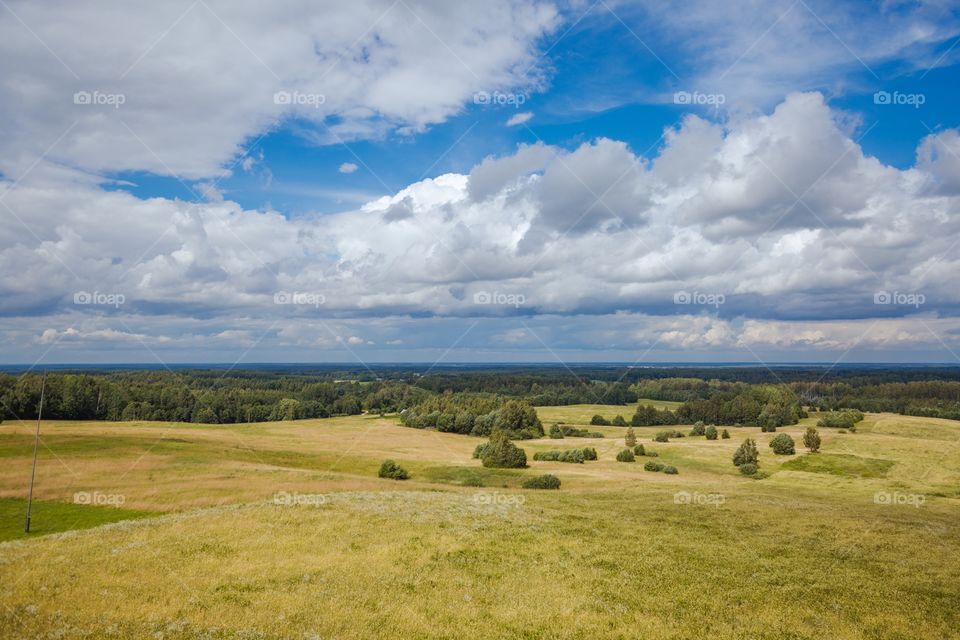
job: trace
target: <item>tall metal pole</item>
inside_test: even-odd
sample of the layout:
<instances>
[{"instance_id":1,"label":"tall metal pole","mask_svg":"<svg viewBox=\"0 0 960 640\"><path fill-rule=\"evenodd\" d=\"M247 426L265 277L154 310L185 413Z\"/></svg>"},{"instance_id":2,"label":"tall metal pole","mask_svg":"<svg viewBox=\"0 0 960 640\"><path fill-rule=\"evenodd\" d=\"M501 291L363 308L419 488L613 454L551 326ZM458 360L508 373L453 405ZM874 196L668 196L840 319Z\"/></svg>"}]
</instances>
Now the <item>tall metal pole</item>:
<instances>
[{"instance_id":1,"label":"tall metal pole","mask_svg":"<svg viewBox=\"0 0 960 640\"><path fill-rule=\"evenodd\" d=\"M32 468L25 522L25 533L30 533L31 516L32 500L37 462L40 428L44 398L46 373L45 371L42 380L40 404L39 405L34 447Z\"/></svg>"}]
</instances>

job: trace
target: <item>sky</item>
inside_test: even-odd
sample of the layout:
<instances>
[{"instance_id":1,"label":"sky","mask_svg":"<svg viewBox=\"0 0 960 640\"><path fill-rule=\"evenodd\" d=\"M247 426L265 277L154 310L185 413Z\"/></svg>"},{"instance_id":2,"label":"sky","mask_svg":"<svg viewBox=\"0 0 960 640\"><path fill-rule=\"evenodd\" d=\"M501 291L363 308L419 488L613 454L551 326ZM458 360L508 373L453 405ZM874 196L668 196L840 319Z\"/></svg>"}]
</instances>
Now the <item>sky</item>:
<instances>
[{"instance_id":1,"label":"sky","mask_svg":"<svg viewBox=\"0 0 960 640\"><path fill-rule=\"evenodd\" d=\"M934 362L960 364L960 4L943 0L866 2L799 0L582 1L492 0L483 3L401 0L306 1L184 0L149 3L0 0L0 364L338 362L600 362Z\"/></svg>"}]
</instances>

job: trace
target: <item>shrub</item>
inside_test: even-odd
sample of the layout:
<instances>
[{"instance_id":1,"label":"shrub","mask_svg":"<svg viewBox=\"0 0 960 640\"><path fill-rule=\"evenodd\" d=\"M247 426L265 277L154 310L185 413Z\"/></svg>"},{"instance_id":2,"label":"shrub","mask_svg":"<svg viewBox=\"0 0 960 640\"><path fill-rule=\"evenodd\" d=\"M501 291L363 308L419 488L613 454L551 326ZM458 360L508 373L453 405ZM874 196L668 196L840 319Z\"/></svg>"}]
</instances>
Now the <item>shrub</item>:
<instances>
[{"instance_id":1,"label":"shrub","mask_svg":"<svg viewBox=\"0 0 960 640\"><path fill-rule=\"evenodd\" d=\"M482 443L477 445L474 450L472 457L475 459L481 459L483 456L486 450L489 445L488 441L487 443Z\"/></svg>"},{"instance_id":2,"label":"shrub","mask_svg":"<svg viewBox=\"0 0 960 640\"><path fill-rule=\"evenodd\" d=\"M563 431L558 424L554 424L549 431L549 437L552 439L562 439L565 437Z\"/></svg>"},{"instance_id":3,"label":"shrub","mask_svg":"<svg viewBox=\"0 0 960 640\"><path fill-rule=\"evenodd\" d=\"M665 467L662 463L651 461L645 462L644 469L647 471L658 472L662 471Z\"/></svg>"},{"instance_id":4,"label":"shrub","mask_svg":"<svg viewBox=\"0 0 960 640\"><path fill-rule=\"evenodd\" d=\"M863 413L857 410L844 410L838 411L830 412L821 417L817 423L817 427L840 428L844 428L852 431L856 428L854 425L864 419Z\"/></svg>"},{"instance_id":5,"label":"shrub","mask_svg":"<svg viewBox=\"0 0 960 640\"><path fill-rule=\"evenodd\" d=\"M759 454L755 442L751 439L748 438L742 443L733 456L733 464L736 466L740 466L744 464L752 464L756 465L758 462Z\"/></svg>"},{"instance_id":6,"label":"shrub","mask_svg":"<svg viewBox=\"0 0 960 640\"><path fill-rule=\"evenodd\" d=\"M556 461L570 463L582 463L586 460L597 460L597 451L590 447L581 449L557 450L541 451L534 454L533 459L537 461Z\"/></svg>"},{"instance_id":7,"label":"shrub","mask_svg":"<svg viewBox=\"0 0 960 640\"><path fill-rule=\"evenodd\" d=\"M730 439L730 435L727 429L723 429L722 433L721 434L721 439Z\"/></svg>"},{"instance_id":8,"label":"shrub","mask_svg":"<svg viewBox=\"0 0 960 640\"><path fill-rule=\"evenodd\" d=\"M616 459L619 462L635 462L635 457L633 451L629 449L624 449L617 454Z\"/></svg>"},{"instance_id":9,"label":"shrub","mask_svg":"<svg viewBox=\"0 0 960 640\"><path fill-rule=\"evenodd\" d=\"M667 474L674 475L678 474L678 470L674 467L669 465L665 465L663 469L663 473Z\"/></svg>"},{"instance_id":10,"label":"shrub","mask_svg":"<svg viewBox=\"0 0 960 640\"><path fill-rule=\"evenodd\" d=\"M527 466L527 460L525 452L510 441L504 431L500 429L495 429L486 448L483 452L481 460L484 467L497 468L523 468Z\"/></svg>"},{"instance_id":11,"label":"shrub","mask_svg":"<svg viewBox=\"0 0 960 640\"><path fill-rule=\"evenodd\" d=\"M795 444L793 439L786 433L780 433L772 439L769 445L777 455L791 455L795 454Z\"/></svg>"},{"instance_id":12,"label":"shrub","mask_svg":"<svg viewBox=\"0 0 960 640\"><path fill-rule=\"evenodd\" d=\"M635 456L645 456L646 454L645 449L643 444L637 444L633 449Z\"/></svg>"},{"instance_id":13,"label":"shrub","mask_svg":"<svg viewBox=\"0 0 960 640\"><path fill-rule=\"evenodd\" d=\"M697 421L693 426L689 434L691 436L700 436L705 435L705 426L703 421Z\"/></svg>"},{"instance_id":14,"label":"shrub","mask_svg":"<svg viewBox=\"0 0 960 640\"><path fill-rule=\"evenodd\" d=\"M649 450L645 452L645 456L648 457L659 457L659 456L658 452Z\"/></svg>"},{"instance_id":15,"label":"shrub","mask_svg":"<svg viewBox=\"0 0 960 640\"><path fill-rule=\"evenodd\" d=\"M584 462L585 458L583 451L579 449L574 449L570 450L562 451L558 457L557 460L561 462L582 464Z\"/></svg>"},{"instance_id":16,"label":"shrub","mask_svg":"<svg viewBox=\"0 0 960 640\"><path fill-rule=\"evenodd\" d=\"M821 439L817 431L814 427L807 427L803 440L804 446L811 452L818 452L821 444Z\"/></svg>"},{"instance_id":17,"label":"shrub","mask_svg":"<svg viewBox=\"0 0 960 640\"><path fill-rule=\"evenodd\" d=\"M591 418L590 424L596 426L608 426L611 424L602 416L598 414Z\"/></svg>"},{"instance_id":18,"label":"shrub","mask_svg":"<svg viewBox=\"0 0 960 640\"><path fill-rule=\"evenodd\" d=\"M560 479L550 473L530 478L523 482L522 488L527 489L559 489L561 484Z\"/></svg>"},{"instance_id":19,"label":"shrub","mask_svg":"<svg viewBox=\"0 0 960 640\"><path fill-rule=\"evenodd\" d=\"M385 478L397 480L405 480L409 478L408 472L402 467L392 460L385 460L382 464L377 475L381 478Z\"/></svg>"},{"instance_id":20,"label":"shrub","mask_svg":"<svg viewBox=\"0 0 960 640\"><path fill-rule=\"evenodd\" d=\"M668 431L659 431L654 437L654 441L663 443L668 442L672 432Z\"/></svg>"},{"instance_id":21,"label":"shrub","mask_svg":"<svg viewBox=\"0 0 960 640\"><path fill-rule=\"evenodd\" d=\"M684 433L678 430L673 430L669 432L669 437L676 438L681 438L686 437Z\"/></svg>"},{"instance_id":22,"label":"shrub","mask_svg":"<svg viewBox=\"0 0 960 640\"><path fill-rule=\"evenodd\" d=\"M776 432L777 428L776 424L768 423L766 424L761 424L761 432Z\"/></svg>"},{"instance_id":23,"label":"shrub","mask_svg":"<svg viewBox=\"0 0 960 640\"><path fill-rule=\"evenodd\" d=\"M704 434L707 440L717 440L718 434L716 427L712 425L706 427Z\"/></svg>"},{"instance_id":24,"label":"shrub","mask_svg":"<svg viewBox=\"0 0 960 640\"><path fill-rule=\"evenodd\" d=\"M572 427L560 425L560 429L564 437L585 437L604 438L603 434L599 432L591 432L585 429L579 429Z\"/></svg>"},{"instance_id":25,"label":"shrub","mask_svg":"<svg viewBox=\"0 0 960 640\"><path fill-rule=\"evenodd\" d=\"M634 447L637 443L636 435L632 427L628 427L625 437L625 445L628 447Z\"/></svg>"},{"instance_id":26,"label":"shrub","mask_svg":"<svg viewBox=\"0 0 960 640\"><path fill-rule=\"evenodd\" d=\"M622 415L618 415L612 420L611 425L621 427L627 426L628 423Z\"/></svg>"},{"instance_id":27,"label":"shrub","mask_svg":"<svg viewBox=\"0 0 960 640\"><path fill-rule=\"evenodd\" d=\"M739 466L740 473L744 475L751 476L757 473L758 469L757 465L753 463L745 463Z\"/></svg>"},{"instance_id":28,"label":"shrub","mask_svg":"<svg viewBox=\"0 0 960 640\"><path fill-rule=\"evenodd\" d=\"M557 461L561 452L557 450L549 450L547 451L541 451L535 452L533 456L533 460L538 461Z\"/></svg>"}]
</instances>

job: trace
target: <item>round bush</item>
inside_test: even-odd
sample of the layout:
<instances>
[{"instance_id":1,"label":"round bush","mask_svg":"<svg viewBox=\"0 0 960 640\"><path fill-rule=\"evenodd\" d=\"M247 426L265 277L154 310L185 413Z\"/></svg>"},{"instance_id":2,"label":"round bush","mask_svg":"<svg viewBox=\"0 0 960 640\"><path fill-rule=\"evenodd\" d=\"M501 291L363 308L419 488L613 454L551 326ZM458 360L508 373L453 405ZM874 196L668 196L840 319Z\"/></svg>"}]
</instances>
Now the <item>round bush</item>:
<instances>
[{"instance_id":1,"label":"round bush","mask_svg":"<svg viewBox=\"0 0 960 640\"><path fill-rule=\"evenodd\" d=\"M651 461L645 462L644 469L647 471L658 472L662 471L665 467L662 463Z\"/></svg>"},{"instance_id":2,"label":"round bush","mask_svg":"<svg viewBox=\"0 0 960 640\"><path fill-rule=\"evenodd\" d=\"M408 472L402 467L392 460L385 460L380 467L378 474L378 477L399 480L405 480L409 478Z\"/></svg>"},{"instance_id":3,"label":"round bush","mask_svg":"<svg viewBox=\"0 0 960 640\"><path fill-rule=\"evenodd\" d=\"M678 474L678 470L674 467L669 465L665 465L663 469L663 473L667 474L674 475Z\"/></svg>"},{"instance_id":4,"label":"round bush","mask_svg":"<svg viewBox=\"0 0 960 640\"><path fill-rule=\"evenodd\" d=\"M527 489L559 489L561 484L560 479L550 473L530 478L523 482L522 488Z\"/></svg>"},{"instance_id":5,"label":"round bush","mask_svg":"<svg viewBox=\"0 0 960 640\"><path fill-rule=\"evenodd\" d=\"M793 439L786 433L780 433L771 440L769 445L777 455L791 455L795 454L795 444Z\"/></svg>"},{"instance_id":6,"label":"round bush","mask_svg":"<svg viewBox=\"0 0 960 640\"><path fill-rule=\"evenodd\" d=\"M646 454L645 449L643 444L637 444L633 449L635 456L645 456Z\"/></svg>"},{"instance_id":7,"label":"round bush","mask_svg":"<svg viewBox=\"0 0 960 640\"><path fill-rule=\"evenodd\" d=\"M711 425L706 428L704 434L707 440L717 440L718 436L718 432L715 426Z\"/></svg>"},{"instance_id":8,"label":"round bush","mask_svg":"<svg viewBox=\"0 0 960 640\"><path fill-rule=\"evenodd\" d=\"M658 452L650 450L649 450L645 452L645 456L648 457L659 457L659 456Z\"/></svg>"},{"instance_id":9,"label":"round bush","mask_svg":"<svg viewBox=\"0 0 960 640\"><path fill-rule=\"evenodd\" d=\"M724 429L721 434L721 439L730 439L730 435L727 429Z\"/></svg>"},{"instance_id":10,"label":"round bush","mask_svg":"<svg viewBox=\"0 0 960 640\"><path fill-rule=\"evenodd\" d=\"M633 451L629 449L624 449L617 454L616 459L619 462L635 462L635 457Z\"/></svg>"},{"instance_id":11,"label":"round bush","mask_svg":"<svg viewBox=\"0 0 960 640\"><path fill-rule=\"evenodd\" d=\"M741 465L740 464L739 469L741 474L749 476L755 475L757 473L758 469L757 465L753 463L745 463Z\"/></svg>"}]
</instances>

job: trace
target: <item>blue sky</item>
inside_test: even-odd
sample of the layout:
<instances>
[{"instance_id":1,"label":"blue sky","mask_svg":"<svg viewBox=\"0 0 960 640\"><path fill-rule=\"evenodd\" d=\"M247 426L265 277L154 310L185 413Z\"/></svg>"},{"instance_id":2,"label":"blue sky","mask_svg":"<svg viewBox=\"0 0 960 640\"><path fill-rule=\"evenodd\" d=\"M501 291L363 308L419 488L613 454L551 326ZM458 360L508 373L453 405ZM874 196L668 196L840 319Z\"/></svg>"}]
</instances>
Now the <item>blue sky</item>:
<instances>
[{"instance_id":1,"label":"blue sky","mask_svg":"<svg viewBox=\"0 0 960 640\"><path fill-rule=\"evenodd\" d=\"M0 250L4 304L0 318L4 362L617 360L622 361L958 361L960 322L954 279L960 260L960 141L957 102L960 12L949 2L690 2L681 13L654 2L551 2L507 0L470 8L427 2L366 0L349 7L290 0L270 8L212 1L172 3L141 15L90 5L11 3L0 16L3 133ZM278 92L314 101L298 105L277 101Z\"/></svg>"},{"instance_id":2,"label":"blue sky","mask_svg":"<svg viewBox=\"0 0 960 640\"><path fill-rule=\"evenodd\" d=\"M479 105L469 101L451 118L418 134L391 133L374 140L351 140L343 144L318 144L316 123L291 119L252 137L243 153L264 157L264 167L254 172L239 171L218 184L229 197L248 208L274 207L287 215L343 211L423 179L450 172L466 173L484 157L507 155L519 144L541 141L569 149L602 136L625 142L638 154L653 155L660 146L663 128L677 126L687 112L722 122L727 115L725 109L667 102L674 91L690 90L689 78L697 76L697 61L688 59L685 49L654 32L643 40L635 32L645 20L628 7L618 7L615 14L599 3L569 11L572 22L542 39L545 86L522 94L523 104ZM958 73L954 64L956 39L947 38L928 47L938 66L915 68L899 56L865 65L851 51L836 60L836 69L826 77L812 77L794 84L793 91L823 91L831 105L862 118L854 134L867 153L894 167L907 168L914 163L917 144L931 132L960 125L960 110L956 109ZM111 176L134 184L118 186L142 197L196 198L177 178L140 173L122 173ZM894 87L902 93L923 94L926 101L917 108L888 109L874 103L874 93ZM505 126L510 117L528 112L535 115L523 125ZM774 95L747 104L756 109L770 108L778 98ZM344 162L359 167L350 175L337 171ZM823 34L833 37L824 25Z\"/></svg>"}]
</instances>

